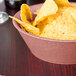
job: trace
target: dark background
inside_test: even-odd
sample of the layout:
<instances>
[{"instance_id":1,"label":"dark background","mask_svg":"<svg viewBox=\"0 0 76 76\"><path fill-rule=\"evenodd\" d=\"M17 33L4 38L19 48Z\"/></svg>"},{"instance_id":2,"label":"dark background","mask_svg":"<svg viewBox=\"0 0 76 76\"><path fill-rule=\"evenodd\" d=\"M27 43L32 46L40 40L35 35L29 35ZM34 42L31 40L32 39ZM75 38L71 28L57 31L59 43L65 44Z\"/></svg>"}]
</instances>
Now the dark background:
<instances>
[{"instance_id":1,"label":"dark background","mask_svg":"<svg viewBox=\"0 0 76 76\"><path fill-rule=\"evenodd\" d=\"M68 1L76 2L76 0L70 0Z\"/></svg>"}]
</instances>

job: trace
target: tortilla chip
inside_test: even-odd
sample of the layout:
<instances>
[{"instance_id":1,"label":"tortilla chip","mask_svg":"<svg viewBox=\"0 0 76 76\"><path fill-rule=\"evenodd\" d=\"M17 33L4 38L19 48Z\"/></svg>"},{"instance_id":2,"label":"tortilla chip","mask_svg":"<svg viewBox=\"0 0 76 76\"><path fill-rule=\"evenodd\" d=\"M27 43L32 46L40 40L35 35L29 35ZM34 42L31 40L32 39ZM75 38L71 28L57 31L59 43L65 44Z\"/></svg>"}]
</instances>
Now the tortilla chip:
<instances>
[{"instance_id":1,"label":"tortilla chip","mask_svg":"<svg viewBox=\"0 0 76 76\"><path fill-rule=\"evenodd\" d=\"M71 6L68 0L55 0L56 4L59 6Z\"/></svg>"},{"instance_id":2,"label":"tortilla chip","mask_svg":"<svg viewBox=\"0 0 76 76\"><path fill-rule=\"evenodd\" d=\"M49 16L47 18L40 22L39 23L37 26L40 30L41 34L46 27L48 23L49 24L53 22L60 14L62 14L63 11L66 10L67 7L59 7L59 8L56 14ZM49 27L48 26L48 28L49 28Z\"/></svg>"},{"instance_id":3,"label":"tortilla chip","mask_svg":"<svg viewBox=\"0 0 76 76\"><path fill-rule=\"evenodd\" d=\"M76 40L76 24L72 16L71 17L71 12L68 12L68 9L70 10L72 9L69 8L65 10L62 14L59 14L61 15L57 17L56 20L55 20L51 23L46 25L40 36L43 37L54 39L67 40Z\"/></svg>"},{"instance_id":4,"label":"tortilla chip","mask_svg":"<svg viewBox=\"0 0 76 76\"><path fill-rule=\"evenodd\" d=\"M26 23L31 23L27 20L30 19L32 20L32 16L29 6L26 4L22 4L21 7L21 14L20 14L22 21Z\"/></svg>"},{"instance_id":5,"label":"tortilla chip","mask_svg":"<svg viewBox=\"0 0 76 76\"><path fill-rule=\"evenodd\" d=\"M46 19L42 21L37 25L37 29L38 27L40 29L40 33L42 33L42 32L48 23L48 19Z\"/></svg>"},{"instance_id":6,"label":"tortilla chip","mask_svg":"<svg viewBox=\"0 0 76 76\"><path fill-rule=\"evenodd\" d=\"M69 12L73 18L76 23L76 9L73 7L69 7L66 9L66 13L68 13Z\"/></svg>"},{"instance_id":7,"label":"tortilla chip","mask_svg":"<svg viewBox=\"0 0 76 76\"><path fill-rule=\"evenodd\" d=\"M25 23L18 19L14 17L10 16L8 16L16 21L25 28L27 32L31 33L31 34L39 36L40 32L39 28L37 28L31 25L32 24Z\"/></svg>"},{"instance_id":8,"label":"tortilla chip","mask_svg":"<svg viewBox=\"0 0 76 76\"><path fill-rule=\"evenodd\" d=\"M23 31L25 31L25 29L21 24L20 26Z\"/></svg>"},{"instance_id":9,"label":"tortilla chip","mask_svg":"<svg viewBox=\"0 0 76 76\"><path fill-rule=\"evenodd\" d=\"M54 1L52 0L46 0L44 4L42 6L38 14L35 19L34 24L33 22L33 26L36 26L39 22L44 20L44 19L50 15L52 15L56 13L58 9L58 8Z\"/></svg>"},{"instance_id":10,"label":"tortilla chip","mask_svg":"<svg viewBox=\"0 0 76 76\"><path fill-rule=\"evenodd\" d=\"M57 12L55 12L57 13L48 17L48 23L52 23L60 14L63 14L61 13L67 9L67 7L59 7Z\"/></svg>"},{"instance_id":11,"label":"tortilla chip","mask_svg":"<svg viewBox=\"0 0 76 76\"><path fill-rule=\"evenodd\" d=\"M54 28L51 24L47 24L40 35L42 37L48 38L55 39L53 35L54 35L53 30L54 32Z\"/></svg>"},{"instance_id":12,"label":"tortilla chip","mask_svg":"<svg viewBox=\"0 0 76 76\"><path fill-rule=\"evenodd\" d=\"M72 12L71 14L75 21L76 24L76 12Z\"/></svg>"}]
</instances>

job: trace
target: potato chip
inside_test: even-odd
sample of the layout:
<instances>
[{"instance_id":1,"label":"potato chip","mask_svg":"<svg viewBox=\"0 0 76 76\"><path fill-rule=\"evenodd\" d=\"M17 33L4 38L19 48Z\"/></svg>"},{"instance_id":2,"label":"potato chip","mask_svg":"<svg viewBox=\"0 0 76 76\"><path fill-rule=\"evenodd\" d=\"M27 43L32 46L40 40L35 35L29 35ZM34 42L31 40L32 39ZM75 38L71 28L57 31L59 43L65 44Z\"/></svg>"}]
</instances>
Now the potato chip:
<instances>
[{"instance_id":1,"label":"potato chip","mask_svg":"<svg viewBox=\"0 0 76 76\"><path fill-rule=\"evenodd\" d=\"M30 19L32 20L32 16L29 6L26 4L22 4L21 7L21 14L20 14L22 21L26 23L31 23L27 20Z\"/></svg>"},{"instance_id":2,"label":"potato chip","mask_svg":"<svg viewBox=\"0 0 76 76\"><path fill-rule=\"evenodd\" d=\"M20 20L14 17L10 16L8 16L16 21L25 28L27 32L31 33L31 34L39 36L40 32L39 28L37 28L33 26L30 24L23 22Z\"/></svg>"},{"instance_id":3,"label":"potato chip","mask_svg":"<svg viewBox=\"0 0 76 76\"><path fill-rule=\"evenodd\" d=\"M56 13L58 9L58 8L54 1L52 0L46 0L44 4L42 6L38 14L35 19L34 24L33 22L33 26L36 26L39 22L43 20L50 15L52 15Z\"/></svg>"},{"instance_id":4,"label":"potato chip","mask_svg":"<svg viewBox=\"0 0 76 76\"><path fill-rule=\"evenodd\" d=\"M56 4L59 6L71 6L68 0L55 0Z\"/></svg>"}]
</instances>

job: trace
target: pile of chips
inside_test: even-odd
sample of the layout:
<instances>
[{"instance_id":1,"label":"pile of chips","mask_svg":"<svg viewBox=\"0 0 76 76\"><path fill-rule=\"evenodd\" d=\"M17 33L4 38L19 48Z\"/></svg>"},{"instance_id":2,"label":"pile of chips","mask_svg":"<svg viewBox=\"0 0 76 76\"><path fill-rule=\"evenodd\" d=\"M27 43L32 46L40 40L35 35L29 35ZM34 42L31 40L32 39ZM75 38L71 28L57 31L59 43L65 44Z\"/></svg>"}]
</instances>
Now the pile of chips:
<instances>
[{"instance_id":1,"label":"pile of chips","mask_svg":"<svg viewBox=\"0 0 76 76\"><path fill-rule=\"evenodd\" d=\"M9 17L17 21L20 25L21 29L30 33L34 35L47 38L61 40L76 40L76 7L75 5L71 5L68 1L69 0L46 0L43 4L41 8L36 11L35 14L37 14L36 18L33 20L31 12L29 6L26 4L22 4L21 6L21 10L20 17L21 15L21 20L18 19L14 17L10 16ZM29 20L30 18L30 22Z\"/></svg>"}]
</instances>

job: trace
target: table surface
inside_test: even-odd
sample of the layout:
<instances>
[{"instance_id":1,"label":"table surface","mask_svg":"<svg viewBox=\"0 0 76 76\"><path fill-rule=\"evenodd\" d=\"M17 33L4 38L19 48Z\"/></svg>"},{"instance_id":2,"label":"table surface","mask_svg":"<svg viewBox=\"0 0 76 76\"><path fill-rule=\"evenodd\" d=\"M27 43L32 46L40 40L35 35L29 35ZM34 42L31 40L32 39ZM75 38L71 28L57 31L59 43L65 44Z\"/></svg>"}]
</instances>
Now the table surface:
<instances>
[{"instance_id":1,"label":"table surface","mask_svg":"<svg viewBox=\"0 0 76 76\"><path fill-rule=\"evenodd\" d=\"M8 21L2 24L0 24L0 75L11 76L76 76L76 65L61 65L49 63L45 62L40 60L34 56L32 54L27 46L23 40L18 32L14 27L12 23L12 21L10 18ZM18 11L15 10L5 9L8 14L13 15Z\"/></svg>"}]
</instances>

